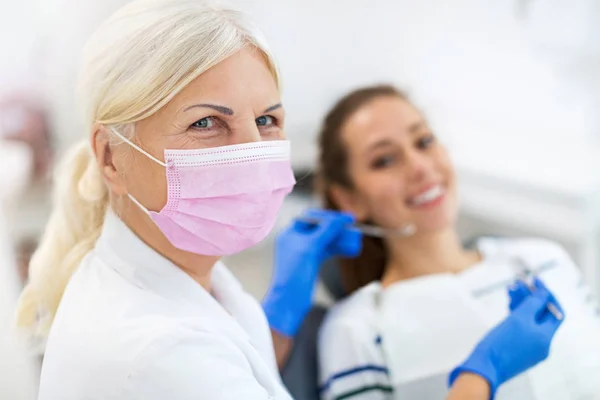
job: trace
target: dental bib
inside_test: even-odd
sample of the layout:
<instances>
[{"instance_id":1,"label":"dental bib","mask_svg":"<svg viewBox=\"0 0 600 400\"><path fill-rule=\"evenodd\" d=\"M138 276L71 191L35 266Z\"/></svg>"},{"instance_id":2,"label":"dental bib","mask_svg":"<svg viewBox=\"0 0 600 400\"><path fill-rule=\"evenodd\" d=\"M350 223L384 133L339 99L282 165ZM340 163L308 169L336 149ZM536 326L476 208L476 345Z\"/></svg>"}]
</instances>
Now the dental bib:
<instances>
[{"instance_id":1,"label":"dental bib","mask_svg":"<svg viewBox=\"0 0 600 400\"><path fill-rule=\"evenodd\" d=\"M382 339L382 348L394 390L394 399L437 399L445 398L448 392L448 373L463 361L473 350L477 344L497 322L490 319L485 310L469 293L469 289L453 274L437 274L412 279L394 284L378 293L379 313L378 321ZM534 399L528 376L524 374L504 384L499 390L495 398L499 400L530 400Z\"/></svg>"}]
</instances>

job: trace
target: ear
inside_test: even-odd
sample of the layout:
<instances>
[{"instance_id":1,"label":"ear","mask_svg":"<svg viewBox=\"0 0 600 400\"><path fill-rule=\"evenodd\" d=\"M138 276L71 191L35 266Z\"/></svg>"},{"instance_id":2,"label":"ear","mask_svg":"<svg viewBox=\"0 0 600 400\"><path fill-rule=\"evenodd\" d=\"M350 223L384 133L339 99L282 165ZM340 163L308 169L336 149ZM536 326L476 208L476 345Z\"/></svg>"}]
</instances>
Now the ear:
<instances>
[{"instance_id":1,"label":"ear","mask_svg":"<svg viewBox=\"0 0 600 400\"><path fill-rule=\"evenodd\" d=\"M110 133L104 125L96 123L93 127L93 131L91 140L91 144L102 176L106 182L111 191L120 196L124 196L128 194L126 182L123 175L118 172L114 162L114 155L113 150L110 145L109 138Z\"/></svg>"},{"instance_id":2,"label":"ear","mask_svg":"<svg viewBox=\"0 0 600 400\"><path fill-rule=\"evenodd\" d=\"M337 204L341 211L348 212L354 215L358 221L365 221L369 216L367 205L360 195L353 190L334 184L329 190L329 195L331 196L331 200Z\"/></svg>"}]
</instances>

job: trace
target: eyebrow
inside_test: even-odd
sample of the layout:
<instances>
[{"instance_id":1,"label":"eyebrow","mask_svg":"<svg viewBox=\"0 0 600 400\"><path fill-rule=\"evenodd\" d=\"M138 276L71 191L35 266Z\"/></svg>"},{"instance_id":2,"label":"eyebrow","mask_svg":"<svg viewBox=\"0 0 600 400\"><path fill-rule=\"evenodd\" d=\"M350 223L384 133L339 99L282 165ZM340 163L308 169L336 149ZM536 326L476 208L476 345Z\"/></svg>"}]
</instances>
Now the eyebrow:
<instances>
[{"instance_id":1,"label":"eyebrow","mask_svg":"<svg viewBox=\"0 0 600 400\"><path fill-rule=\"evenodd\" d=\"M186 107L183 112L190 110L189 109L198 107L209 108L226 115L230 116L234 114L234 112L231 108L223 106L211 104L197 104ZM264 112L265 113L271 112L282 107L282 103L278 103L267 108Z\"/></svg>"},{"instance_id":2,"label":"eyebrow","mask_svg":"<svg viewBox=\"0 0 600 400\"><path fill-rule=\"evenodd\" d=\"M426 121L422 120L409 125L408 132L412 134L416 133L427 127L427 125Z\"/></svg>"},{"instance_id":3,"label":"eyebrow","mask_svg":"<svg viewBox=\"0 0 600 400\"><path fill-rule=\"evenodd\" d=\"M282 107L282 103L278 103L274 105L267 108L264 112L265 113L271 112Z\"/></svg>"},{"instance_id":4,"label":"eyebrow","mask_svg":"<svg viewBox=\"0 0 600 400\"><path fill-rule=\"evenodd\" d=\"M409 125L408 130L409 134L415 134L423 130L423 129L427 129L427 125L426 121L422 120ZM370 145L367 149L369 152L382 147L393 146L395 143L388 139L383 139L378 141L377 141Z\"/></svg>"},{"instance_id":5,"label":"eyebrow","mask_svg":"<svg viewBox=\"0 0 600 400\"><path fill-rule=\"evenodd\" d=\"M194 105L188 106L188 107L184 109L184 112L189 110L190 109L198 107L209 108L214 110L220 113L230 116L234 114L233 110L230 108L224 106L209 104L196 104Z\"/></svg>"},{"instance_id":6,"label":"eyebrow","mask_svg":"<svg viewBox=\"0 0 600 400\"><path fill-rule=\"evenodd\" d=\"M371 151L381 147L386 147L394 144L393 142L388 139L383 139L373 143L373 144L368 147L367 151Z\"/></svg>"}]
</instances>

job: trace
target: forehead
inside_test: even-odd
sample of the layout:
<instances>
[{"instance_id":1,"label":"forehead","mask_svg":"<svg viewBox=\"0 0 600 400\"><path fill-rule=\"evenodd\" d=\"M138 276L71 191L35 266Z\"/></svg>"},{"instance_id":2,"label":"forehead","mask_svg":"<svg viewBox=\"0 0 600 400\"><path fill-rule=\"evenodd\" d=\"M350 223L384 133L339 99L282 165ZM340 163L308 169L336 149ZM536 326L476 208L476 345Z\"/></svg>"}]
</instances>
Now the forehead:
<instances>
[{"instance_id":1,"label":"forehead","mask_svg":"<svg viewBox=\"0 0 600 400\"><path fill-rule=\"evenodd\" d=\"M396 96L386 96L377 98L364 105L353 114L345 123L342 127L342 137L345 142L352 147L358 146L360 147L367 146L371 143L383 139L399 140L409 135L409 127L422 121L423 117L417 109L408 102Z\"/></svg>"},{"instance_id":2,"label":"forehead","mask_svg":"<svg viewBox=\"0 0 600 400\"><path fill-rule=\"evenodd\" d=\"M242 105L251 102L268 102L279 98L279 92L275 78L271 72L265 56L261 51L253 47L246 47L203 73L196 78L171 100L170 106L178 108L199 98L206 100L214 99L215 102L227 102L227 105L235 109L236 104Z\"/></svg>"}]
</instances>

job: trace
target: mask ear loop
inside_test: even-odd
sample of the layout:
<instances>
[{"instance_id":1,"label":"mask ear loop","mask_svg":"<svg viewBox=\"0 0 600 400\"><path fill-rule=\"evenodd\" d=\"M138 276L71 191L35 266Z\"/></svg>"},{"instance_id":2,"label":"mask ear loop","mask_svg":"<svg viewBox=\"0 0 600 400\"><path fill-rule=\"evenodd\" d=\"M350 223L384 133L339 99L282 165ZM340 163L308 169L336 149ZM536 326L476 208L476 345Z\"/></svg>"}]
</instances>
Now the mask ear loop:
<instances>
[{"instance_id":1,"label":"mask ear loop","mask_svg":"<svg viewBox=\"0 0 600 400\"><path fill-rule=\"evenodd\" d=\"M126 138L112 127L110 128L112 132L129 145L133 148L139 152L157 163L162 166L166 168L167 164L152 155L128 139Z\"/></svg>"},{"instance_id":2,"label":"mask ear loop","mask_svg":"<svg viewBox=\"0 0 600 400\"><path fill-rule=\"evenodd\" d=\"M143 149L128 139L126 138L112 127L110 127L111 130L115 135L139 152L157 163L162 166L166 168L166 164ZM143 211L148 215L150 215L149 210L138 201L135 197L128 193L127 195L131 201L139 207Z\"/></svg>"},{"instance_id":3,"label":"mask ear loop","mask_svg":"<svg viewBox=\"0 0 600 400\"><path fill-rule=\"evenodd\" d=\"M135 197L128 193L127 195L130 200L134 203L143 211L149 216L150 214L149 210L138 201Z\"/></svg>"}]
</instances>

